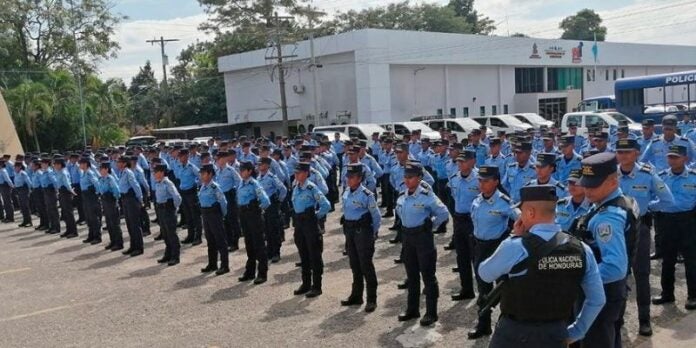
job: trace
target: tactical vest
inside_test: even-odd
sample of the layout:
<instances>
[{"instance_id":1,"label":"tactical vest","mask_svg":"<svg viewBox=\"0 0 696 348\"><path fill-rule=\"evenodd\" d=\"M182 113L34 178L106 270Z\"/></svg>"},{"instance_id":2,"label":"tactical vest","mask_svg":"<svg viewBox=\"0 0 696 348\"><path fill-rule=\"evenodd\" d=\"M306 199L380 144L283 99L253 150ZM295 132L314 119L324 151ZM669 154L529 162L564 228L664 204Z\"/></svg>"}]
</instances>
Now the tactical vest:
<instances>
[{"instance_id":1,"label":"tactical vest","mask_svg":"<svg viewBox=\"0 0 696 348\"><path fill-rule=\"evenodd\" d=\"M594 241L594 237L591 231L588 229L589 223L594 216L612 206L620 208L626 212L626 223L624 227L624 233L626 248L628 259L628 265L631 265L637 249L637 242L640 229L641 220L639 218L639 213L637 204L632 197L622 195L606 202L597 208L582 216L575 220L571 229L571 233L575 236L586 242L591 248L598 264L602 261L601 252Z\"/></svg>"},{"instance_id":2,"label":"tactical vest","mask_svg":"<svg viewBox=\"0 0 696 348\"><path fill-rule=\"evenodd\" d=\"M548 241L544 241L541 237L532 234L522 237L522 243L529 256L514 267L510 273L518 273L526 269L526 274L519 276L510 277L503 285L501 297L501 313L517 321L534 322L564 321L571 317L572 311L581 290L580 284L584 276L586 266L584 249L579 239L560 231Z\"/></svg>"}]
</instances>

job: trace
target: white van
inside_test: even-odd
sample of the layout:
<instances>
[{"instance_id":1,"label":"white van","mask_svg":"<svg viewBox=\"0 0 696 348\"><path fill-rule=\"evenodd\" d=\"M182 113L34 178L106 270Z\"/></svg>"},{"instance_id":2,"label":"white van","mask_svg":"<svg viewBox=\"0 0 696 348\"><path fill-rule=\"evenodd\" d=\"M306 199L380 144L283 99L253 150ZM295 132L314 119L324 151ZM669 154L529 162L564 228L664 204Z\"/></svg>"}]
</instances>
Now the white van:
<instances>
[{"instance_id":1,"label":"white van","mask_svg":"<svg viewBox=\"0 0 696 348\"><path fill-rule=\"evenodd\" d=\"M452 133L457 135L457 139L460 141L467 138L468 134L474 129L479 129L480 124L470 118L450 118L446 119L434 119L430 120L422 121L424 123L434 130L438 130L441 128L446 128L450 129ZM487 131L487 135L492 137L493 132L489 129Z\"/></svg>"},{"instance_id":2,"label":"white van","mask_svg":"<svg viewBox=\"0 0 696 348\"><path fill-rule=\"evenodd\" d=\"M380 125L388 131L394 133L398 139L402 139L405 134L411 134L415 130L421 130L421 138L428 138L432 140L441 138L440 133L434 130L422 122L412 121L406 122L398 122L383 124Z\"/></svg>"},{"instance_id":3,"label":"white van","mask_svg":"<svg viewBox=\"0 0 696 348\"><path fill-rule=\"evenodd\" d=\"M368 140L371 139L372 134L376 132L380 134L387 132L384 128L377 124L363 123L365 124L330 125L332 126L318 126L313 128L312 132L339 132L347 134L350 138L356 137L360 139ZM333 139L332 135L329 139Z\"/></svg>"},{"instance_id":4,"label":"white van","mask_svg":"<svg viewBox=\"0 0 696 348\"><path fill-rule=\"evenodd\" d=\"M535 128L535 129L539 129L543 126L549 128L553 126L554 122L543 118L543 117L535 113L517 113L511 115L524 123L528 124Z\"/></svg>"},{"instance_id":5,"label":"white van","mask_svg":"<svg viewBox=\"0 0 696 348\"><path fill-rule=\"evenodd\" d=\"M532 126L521 121L515 117L511 115L498 115L494 116L490 116L474 117L473 120L477 122L481 125L487 126L487 128L492 130L493 134L497 134L498 131L505 131L507 135L513 133L517 131L526 131L532 127Z\"/></svg>"},{"instance_id":6,"label":"white van","mask_svg":"<svg viewBox=\"0 0 696 348\"><path fill-rule=\"evenodd\" d=\"M588 128L595 128L600 127L605 130L609 129L610 125L617 126L620 121L628 121L629 132L639 135L642 130L641 124L634 121L621 113L612 111L613 112L603 112L599 113L595 112L578 112L568 113L563 116L561 123L561 132L568 133L568 125L571 123L576 124L578 128L577 134L586 136Z\"/></svg>"}]
</instances>

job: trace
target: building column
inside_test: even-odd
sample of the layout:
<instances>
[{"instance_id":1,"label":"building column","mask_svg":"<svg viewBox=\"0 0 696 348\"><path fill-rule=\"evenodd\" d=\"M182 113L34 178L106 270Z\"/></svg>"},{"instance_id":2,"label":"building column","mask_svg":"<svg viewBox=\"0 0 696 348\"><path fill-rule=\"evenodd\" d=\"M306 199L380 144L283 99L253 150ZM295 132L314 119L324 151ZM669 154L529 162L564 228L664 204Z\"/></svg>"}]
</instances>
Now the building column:
<instances>
[{"instance_id":1,"label":"building column","mask_svg":"<svg viewBox=\"0 0 696 348\"><path fill-rule=\"evenodd\" d=\"M353 115L352 119L352 123L383 123L392 121L391 109L390 78L390 66L386 63L363 63L360 56L356 54L355 76L356 88L357 115Z\"/></svg>"}]
</instances>

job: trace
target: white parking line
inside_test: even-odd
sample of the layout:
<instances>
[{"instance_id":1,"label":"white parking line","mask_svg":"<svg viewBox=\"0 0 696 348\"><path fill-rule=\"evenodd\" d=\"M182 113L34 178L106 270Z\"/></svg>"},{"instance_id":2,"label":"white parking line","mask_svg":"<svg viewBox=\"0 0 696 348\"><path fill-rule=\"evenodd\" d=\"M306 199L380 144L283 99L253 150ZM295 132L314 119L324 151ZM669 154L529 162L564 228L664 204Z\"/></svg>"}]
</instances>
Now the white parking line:
<instances>
[{"instance_id":1,"label":"white parking line","mask_svg":"<svg viewBox=\"0 0 696 348\"><path fill-rule=\"evenodd\" d=\"M13 269L10 270L0 271L0 275L15 273L20 272L31 270L31 268L27 267L23 268Z\"/></svg>"}]
</instances>

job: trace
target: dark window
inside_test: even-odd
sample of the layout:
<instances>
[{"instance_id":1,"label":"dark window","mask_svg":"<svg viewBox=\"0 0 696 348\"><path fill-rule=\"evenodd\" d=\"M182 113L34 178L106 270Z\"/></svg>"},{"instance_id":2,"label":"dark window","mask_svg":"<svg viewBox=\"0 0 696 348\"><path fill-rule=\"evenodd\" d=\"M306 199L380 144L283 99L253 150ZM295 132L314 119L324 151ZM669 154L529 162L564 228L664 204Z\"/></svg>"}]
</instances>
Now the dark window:
<instances>
[{"instance_id":1,"label":"dark window","mask_svg":"<svg viewBox=\"0 0 696 348\"><path fill-rule=\"evenodd\" d=\"M617 78L617 69L614 69L613 72L613 80L616 80Z\"/></svg>"},{"instance_id":2,"label":"dark window","mask_svg":"<svg viewBox=\"0 0 696 348\"><path fill-rule=\"evenodd\" d=\"M395 125L394 126L394 130L395 134L402 135L406 134L410 134L409 130L405 127L402 125L397 124Z\"/></svg>"},{"instance_id":3,"label":"dark window","mask_svg":"<svg viewBox=\"0 0 696 348\"><path fill-rule=\"evenodd\" d=\"M586 74L587 76L587 80L588 82L592 81L592 70L588 69Z\"/></svg>"},{"instance_id":4,"label":"dark window","mask_svg":"<svg viewBox=\"0 0 696 348\"><path fill-rule=\"evenodd\" d=\"M491 114L493 115L497 115L497 105L493 105L491 110Z\"/></svg>"},{"instance_id":5,"label":"dark window","mask_svg":"<svg viewBox=\"0 0 696 348\"><path fill-rule=\"evenodd\" d=\"M439 129L444 127L444 121L430 121L429 126L431 128L435 130L439 130Z\"/></svg>"},{"instance_id":6,"label":"dark window","mask_svg":"<svg viewBox=\"0 0 696 348\"><path fill-rule=\"evenodd\" d=\"M515 68L515 85L516 93L536 93L543 92L543 82L544 68Z\"/></svg>"},{"instance_id":7,"label":"dark window","mask_svg":"<svg viewBox=\"0 0 696 348\"><path fill-rule=\"evenodd\" d=\"M457 123L456 122L448 121L447 124L447 128L448 128L455 132L464 132L464 129Z\"/></svg>"},{"instance_id":8,"label":"dark window","mask_svg":"<svg viewBox=\"0 0 696 348\"><path fill-rule=\"evenodd\" d=\"M443 115L443 109L437 109L437 115L441 115L439 116Z\"/></svg>"},{"instance_id":9,"label":"dark window","mask_svg":"<svg viewBox=\"0 0 696 348\"><path fill-rule=\"evenodd\" d=\"M488 118L484 118L478 117L480 118L473 118L475 121L482 125L486 125L487 119Z\"/></svg>"},{"instance_id":10,"label":"dark window","mask_svg":"<svg viewBox=\"0 0 696 348\"><path fill-rule=\"evenodd\" d=\"M625 76L625 70L623 69L621 69L621 78L624 78Z\"/></svg>"},{"instance_id":11,"label":"dark window","mask_svg":"<svg viewBox=\"0 0 696 348\"><path fill-rule=\"evenodd\" d=\"M605 72L605 80L608 81L609 79L609 69L606 69Z\"/></svg>"},{"instance_id":12,"label":"dark window","mask_svg":"<svg viewBox=\"0 0 696 348\"><path fill-rule=\"evenodd\" d=\"M607 123L600 117L596 115L586 115L585 118L586 127L589 129L590 128L600 128L598 127L604 128L608 127Z\"/></svg>"},{"instance_id":13,"label":"dark window","mask_svg":"<svg viewBox=\"0 0 696 348\"><path fill-rule=\"evenodd\" d=\"M503 106L503 112L504 114L508 114L509 110L508 111L508 106L509 105L505 104Z\"/></svg>"},{"instance_id":14,"label":"dark window","mask_svg":"<svg viewBox=\"0 0 696 348\"><path fill-rule=\"evenodd\" d=\"M469 108L467 107L463 107L463 112L462 116L465 117L469 117Z\"/></svg>"},{"instance_id":15,"label":"dark window","mask_svg":"<svg viewBox=\"0 0 696 348\"><path fill-rule=\"evenodd\" d=\"M360 139L366 139L366 138L363 134L358 128L354 127L349 127L348 134L351 137L356 137Z\"/></svg>"},{"instance_id":16,"label":"dark window","mask_svg":"<svg viewBox=\"0 0 696 348\"><path fill-rule=\"evenodd\" d=\"M574 124L578 127L582 127L582 122L581 124L582 119L581 115L569 115L566 120L566 125Z\"/></svg>"},{"instance_id":17,"label":"dark window","mask_svg":"<svg viewBox=\"0 0 696 348\"><path fill-rule=\"evenodd\" d=\"M480 109L480 116L485 116L486 114L486 108L485 106L481 106Z\"/></svg>"},{"instance_id":18,"label":"dark window","mask_svg":"<svg viewBox=\"0 0 696 348\"><path fill-rule=\"evenodd\" d=\"M497 118L491 118L490 121L490 125L493 127L507 128L507 125L501 120Z\"/></svg>"},{"instance_id":19,"label":"dark window","mask_svg":"<svg viewBox=\"0 0 696 348\"><path fill-rule=\"evenodd\" d=\"M454 117L455 115L456 117L456 108L450 108L450 115Z\"/></svg>"},{"instance_id":20,"label":"dark window","mask_svg":"<svg viewBox=\"0 0 696 348\"><path fill-rule=\"evenodd\" d=\"M547 87L548 91L557 91L569 89L582 89L582 68L548 68L547 75Z\"/></svg>"}]
</instances>

